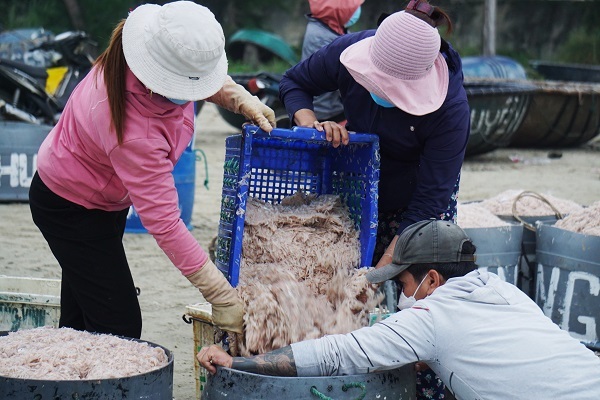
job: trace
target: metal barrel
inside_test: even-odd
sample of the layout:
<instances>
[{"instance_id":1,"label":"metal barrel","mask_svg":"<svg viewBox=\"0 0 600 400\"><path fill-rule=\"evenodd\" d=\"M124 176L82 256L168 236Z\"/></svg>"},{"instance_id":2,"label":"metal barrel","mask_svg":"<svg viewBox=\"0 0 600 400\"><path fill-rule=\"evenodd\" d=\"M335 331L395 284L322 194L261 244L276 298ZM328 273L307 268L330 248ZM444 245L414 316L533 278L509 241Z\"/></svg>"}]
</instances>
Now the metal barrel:
<instances>
[{"instance_id":1,"label":"metal barrel","mask_svg":"<svg viewBox=\"0 0 600 400\"><path fill-rule=\"evenodd\" d=\"M523 231L521 245L521 257L519 263L519 281L517 286L531 298L534 299L535 295L536 263L536 232L523 226ZM545 216L519 216L524 223L534 227L537 222L543 222L547 224L553 224L557 221L557 217L553 215L547 215ZM513 222L517 221L513 215L500 215L499 218L508 222Z\"/></svg>"},{"instance_id":2,"label":"metal barrel","mask_svg":"<svg viewBox=\"0 0 600 400\"><path fill-rule=\"evenodd\" d=\"M545 314L562 329L568 331L571 335L592 349L600 350L600 236L585 235L538 222L536 233L536 245L537 277L535 299Z\"/></svg>"},{"instance_id":3,"label":"metal barrel","mask_svg":"<svg viewBox=\"0 0 600 400\"><path fill-rule=\"evenodd\" d=\"M521 256L521 245L523 234L523 227L519 224L513 224L508 226L477 228L465 228L464 230L471 239L476 247L476 252L477 258L476 262L480 270L488 271L496 274L503 280L519 287L520 269L519 264Z\"/></svg>"},{"instance_id":4,"label":"metal barrel","mask_svg":"<svg viewBox=\"0 0 600 400\"><path fill-rule=\"evenodd\" d=\"M375 373L339 376L313 377L281 377L261 375L219 367L215 375L209 374L206 385L202 393L202 400L217 399L243 399L247 400L260 399L288 399L301 400L332 399L340 400L361 398L366 399L390 399L407 400L416 398L415 377L414 365L410 364L397 369Z\"/></svg>"},{"instance_id":5,"label":"metal barrel","mask_svg":"<svg viewBox=\"0 0 600 400\"><path fill-rule=\"evenodd\" d=\"M124 399L135 400L139 399L150 400L164 400L173 398L173 355L169 350L161 346L145 341L141 341L155 347L162 347L168 358L168 364L161 368L142 374L128 377L93 380L71 380L57 381L13 378L0 376L0 398L5 400L42 399L62 400L85 399L120 400ZM130 340L139 340L126 338Z\"/></svg>"}]
</instances>

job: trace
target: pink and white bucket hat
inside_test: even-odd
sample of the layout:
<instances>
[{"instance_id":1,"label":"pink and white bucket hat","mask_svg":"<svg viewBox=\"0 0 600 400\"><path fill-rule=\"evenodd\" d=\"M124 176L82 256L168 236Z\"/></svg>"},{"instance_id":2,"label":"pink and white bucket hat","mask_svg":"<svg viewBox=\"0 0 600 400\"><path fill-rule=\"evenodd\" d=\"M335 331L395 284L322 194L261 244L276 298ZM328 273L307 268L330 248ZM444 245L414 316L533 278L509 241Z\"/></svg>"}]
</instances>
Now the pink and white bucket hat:
<instances>
[{"instance_id":1,"label":"pink and white bucket hat","mask_svg":"<svg viewBox=\"0 0 600 400\"><path fill-rule=\"evenodd\" d=\"M381 23L374 36L362 40L350 46L341 53L340 60L357 82L367 90L388 101L407 113L419 116L431 113L440 108L447 95L449 77L447 64L440 51L441 39L438 30L422 20L401 10L389 16Z\"/></svg>"}]
</instances>

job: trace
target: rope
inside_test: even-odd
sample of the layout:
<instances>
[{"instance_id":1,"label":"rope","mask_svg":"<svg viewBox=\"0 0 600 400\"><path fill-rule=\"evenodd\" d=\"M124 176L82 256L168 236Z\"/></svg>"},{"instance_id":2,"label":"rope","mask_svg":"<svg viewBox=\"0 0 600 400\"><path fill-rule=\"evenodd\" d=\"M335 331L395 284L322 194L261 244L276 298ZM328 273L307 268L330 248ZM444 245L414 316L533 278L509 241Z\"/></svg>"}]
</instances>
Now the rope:
<instances>
[{"instance_id":1,"label":"rope","mask_svg":"<svg viewBox=\"0 0 600 400\"><path fill-rule=\"evenodd\" d=\"M203 184L206 189L209 190L209 182L208 165L206 156L203 150L201 149L195 149L196 161L202 161L203 159L205 166L205 179ZM201 156L198 155L198 153L201 153Z\"/></svg>"},{"instance_id":2,"label":"rope","mask_svg":"<svg viewBox=\"0 0 600 400\"><path fill-rule=\"evenodd\" d=\"M542 195L536 192L530 191L522 191L515 199L512 205L512 209L513 217L524 225L528 229L534 232L536 231L536 227L533 225L525 221L518 215L517 210L517 204L520 199L524 197L533 197L546 203L554 212L557 219L562 219L563 217L556 207Z\"/></svg>"},{"instance_id":3,"label":"rope","mask_svg":"<svg viewBox=\"0 0 600 400\"><path fill-rule=\"evenodd\" d=\"M352 388L360 388L363 392L354 400L363 400L367 393L366 388L366 384L361 382L351 382L353 383L344 384L341 390L345 392ZM311 394L312 394L321 400L335 400L322 393L313 385L310 389Z\"/></svg>"}]
</instances>

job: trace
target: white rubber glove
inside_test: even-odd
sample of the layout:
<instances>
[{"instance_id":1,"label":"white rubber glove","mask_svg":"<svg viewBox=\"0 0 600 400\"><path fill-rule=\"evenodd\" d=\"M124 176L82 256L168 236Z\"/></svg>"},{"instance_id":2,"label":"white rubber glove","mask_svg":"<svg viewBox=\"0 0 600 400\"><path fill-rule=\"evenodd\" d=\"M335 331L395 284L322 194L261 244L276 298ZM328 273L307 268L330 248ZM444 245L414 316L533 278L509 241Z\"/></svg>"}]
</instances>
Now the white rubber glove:
<instances>
[{"instance_id":1,"label":"white rubber glove","mask_svg":"<svg viewBox=\"0 0 600 400\"><path fill-rule=\"evenodd\" d=\"M212 304L212 317L214 324L225 331L234 332L239 334L243 333L243 302L238 296L237 291L232 287L223 274L214 264L212 261L208 260L204 266L196 272L186 277L195 287L199 289L204 298Z\"/></svg>"},{"instance_id":2,"label":"white rubber glove","mask_svg":"<svg viewBox=\"0 0 600 400\"><path fill-rule=\"evenodd\" d=\"M242 86L234 82L228 75L223 86L216 94L206 99L206 100L232 112L243 115L249 120L266 132L270 132L276 125L274 111L259 100L258 97L252 95Z\"/></svg>"}]
</instances>

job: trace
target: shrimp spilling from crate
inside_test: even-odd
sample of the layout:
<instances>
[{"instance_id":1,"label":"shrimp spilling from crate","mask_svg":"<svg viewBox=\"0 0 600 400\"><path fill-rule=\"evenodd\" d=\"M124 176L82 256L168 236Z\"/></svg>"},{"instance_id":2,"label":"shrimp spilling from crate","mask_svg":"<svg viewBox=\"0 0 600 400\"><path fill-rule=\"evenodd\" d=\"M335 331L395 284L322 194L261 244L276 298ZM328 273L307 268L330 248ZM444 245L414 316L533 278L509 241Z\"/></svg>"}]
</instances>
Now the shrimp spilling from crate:
<instances>
[{"instance_id":1,"label":"shrimp spilling from crate","mask_svg":"<svg viewBox=\"0 0 600 400\"><path fill-rule=\"evenodd\" d=\"M361 254L359 235L346 207L337 195L309 195L300 192L286 198L279 204L272 204L252 197L248 198L238 292L246 303L245 326L245 340L240 345L241 354L263 353L299 341L335 333L346 333L368 324L369 313L383 299L365 279L366 268L360 268Z\"/></svg>"}]
</instances>

